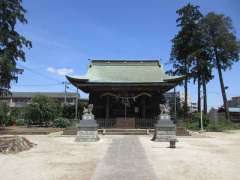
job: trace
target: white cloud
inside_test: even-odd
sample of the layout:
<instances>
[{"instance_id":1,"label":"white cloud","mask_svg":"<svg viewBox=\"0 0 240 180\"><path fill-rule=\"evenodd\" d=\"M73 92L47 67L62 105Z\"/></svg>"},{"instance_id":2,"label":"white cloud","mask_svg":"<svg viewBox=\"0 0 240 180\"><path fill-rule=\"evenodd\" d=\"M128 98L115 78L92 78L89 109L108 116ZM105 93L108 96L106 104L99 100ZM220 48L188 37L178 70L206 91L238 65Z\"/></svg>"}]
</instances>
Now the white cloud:
<instances>
[{"instance_id":1,"label":"white cloud","mask_svg":"<svg viewBox=\"0 0 240 180\"><path fill-rule=\"evenodd\" d=\"M74 70L70 68L61 68L56 70L57 74L62 75L70 74L74 72Z\"/></svg>"},{"instance_id":2,"label":"white cloud","mask_svg":"<svg viewBox=\"0 0 240 180\"><path fill-rule=\"evenodd\" d=\"M48 67L47 70L48 72L55 73L55 69L51 67Z\"/></svg>"},{"instance_id":3,"label":"white cloud","mask_svg":"<svg viewBox=\"0 0 240 180\"><path fill-rule=\"evenodd\" d=\"M62 76L66 76L65 75L73 73L75 71L71 68L58 68L48 67L47 70L48 72Z\"/></svg>"}]
</instances>

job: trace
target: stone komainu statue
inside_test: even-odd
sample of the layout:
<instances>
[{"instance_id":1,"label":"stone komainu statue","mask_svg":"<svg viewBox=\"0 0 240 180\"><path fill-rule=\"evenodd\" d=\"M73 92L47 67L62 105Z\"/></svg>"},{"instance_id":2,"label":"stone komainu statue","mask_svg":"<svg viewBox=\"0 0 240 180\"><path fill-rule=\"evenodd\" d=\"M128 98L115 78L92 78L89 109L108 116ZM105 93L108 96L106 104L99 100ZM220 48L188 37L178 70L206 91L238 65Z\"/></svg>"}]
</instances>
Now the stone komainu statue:
<instances>
[{"instance_id":1,"label":"stone komainu statue","mask_svg":"<svg viewBox=\"0 0 240 180\"><path fill-rule=\"evenodd\" d=\"M88 110L89 114L91 114L92 116L93 104L89 104L88 106Z\"/></svg>"},{"instance_id":2,"label":"stone komainu statue","mask_svg":"<svg viewBox=\"0 0 240 180\"><path fill-rule=\"evenodd\" d=\"M83 112L84 115L89 114L91 114L92 116L93 104L89 104L86 109L86 107L84 107Z\"/></svg>"},{"instance_id":3,"label":"stone komainu statue","mask_svg":"<svg viewBox=\"0 0 240 180\"><path fill-rule=\"evenodd\" d=\"M159 104L160 112L162 114L169 114L170 112L170 108L168 104L169 103L165 104Z\"/></svg>"}]
</instances>

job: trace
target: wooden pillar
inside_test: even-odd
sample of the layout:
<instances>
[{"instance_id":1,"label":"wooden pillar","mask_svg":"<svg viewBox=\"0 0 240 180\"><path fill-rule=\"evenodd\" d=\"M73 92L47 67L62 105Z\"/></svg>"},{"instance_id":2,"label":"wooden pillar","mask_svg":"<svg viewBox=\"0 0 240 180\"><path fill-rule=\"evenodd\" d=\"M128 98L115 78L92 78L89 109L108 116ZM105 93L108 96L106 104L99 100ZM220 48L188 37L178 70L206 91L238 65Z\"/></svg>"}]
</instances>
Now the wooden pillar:
<instances>
[{"instance_id":1,"label":"wooden pillar","mask_svg":"<svg viewBox=\"0 0 240 180\"><path fill-rule=\"evenodd\" d=\"M110 114L110 108L109 110L110 106L110 100L109 96L106 96L106 116L105 116L107 120L109 118Z\"/></svg>"},{"instance_id":2,"label":"wooden pillar","mask_svg":"<svg viewBox=\"0 0 240 180\"><path fill-rule=\"evenodd\" d=\"M89 98L88 102L89 104L93 104L93 93L89 93ZM94 103L94 105L95 105L95 104Z\"/></svg>"},{"instance_id":3,"label":"wooden pillar","mask_svg":"<svg viewBox=\"0 0 240 180\"><path fill-rule=\"evenodd\" d=\"M146 116L146 100L144 96L142 96L141 99L141 109L142 113L141 111L142 117L143 118L147 117Z\"/></svg>"}]
</instances>

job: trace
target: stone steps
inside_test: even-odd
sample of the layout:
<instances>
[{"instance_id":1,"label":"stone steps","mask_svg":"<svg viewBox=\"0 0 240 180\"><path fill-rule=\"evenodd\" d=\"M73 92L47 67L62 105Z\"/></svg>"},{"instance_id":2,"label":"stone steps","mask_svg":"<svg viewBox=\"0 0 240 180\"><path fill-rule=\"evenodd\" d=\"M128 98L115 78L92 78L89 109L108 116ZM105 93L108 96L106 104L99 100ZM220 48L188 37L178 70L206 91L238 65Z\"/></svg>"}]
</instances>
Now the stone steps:
<instances>
[{"instance_id":1,"label":"stone steps","mask_svg":"<svg viewBox=\"0 0 240 180\"><path fill-rule=\"evenodd\" d=\"M116 129L112 128L114 129L105 129L105 135L144 135L148 134L147 131L147 129ZM182 127L177 127L176 130L176 135L179 136L188 136L189 134L189 133L186 128ZM66 128L63 132L63 135L76 135L77 133L77 128L75 127L68 127L70 128ZM98 129L98 131L101 135L102 134L104 130L102 129ZM150 129L149 132L152 133L154 132L154 129Z\"/></svg>"},{"instance_id":2,"label":"stone steps","mask_svg":"<svg viewBox=\"0 0 240 180\"><path fill-rule=\"evenodd\" d=\"M99 128L99 133L102 133L106 135L144 135L148 134L147 129L110 129L100 130Z\"/></svg>"}]
</instances>

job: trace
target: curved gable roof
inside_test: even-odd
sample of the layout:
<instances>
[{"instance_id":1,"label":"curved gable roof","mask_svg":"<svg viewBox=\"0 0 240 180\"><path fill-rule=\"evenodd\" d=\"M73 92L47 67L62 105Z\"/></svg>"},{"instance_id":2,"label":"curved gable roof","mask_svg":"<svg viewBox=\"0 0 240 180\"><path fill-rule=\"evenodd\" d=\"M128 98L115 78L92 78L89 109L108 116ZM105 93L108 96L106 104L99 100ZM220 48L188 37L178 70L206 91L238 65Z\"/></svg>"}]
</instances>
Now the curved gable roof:
<instances>
[{"instance_id":1,"label":"curved gable roof","mask_svg":"<svg viewBox=\"0 0 240 180\"><path fill-rule=\"evenodd\" d=\"M97 83L155 83L162 82L170 80L170 81L176 79L181 78L179 77L174 77L166 75L164 70L162 66L160 65L158 60L137 60L131 61L117 60L113 61L101 60L92 60L91 64L90 64L87 72L86 75L77 77L68 77L68 79L71 78L77 80L77 79L82 82Z\"/></svg>"}]
</instances>

